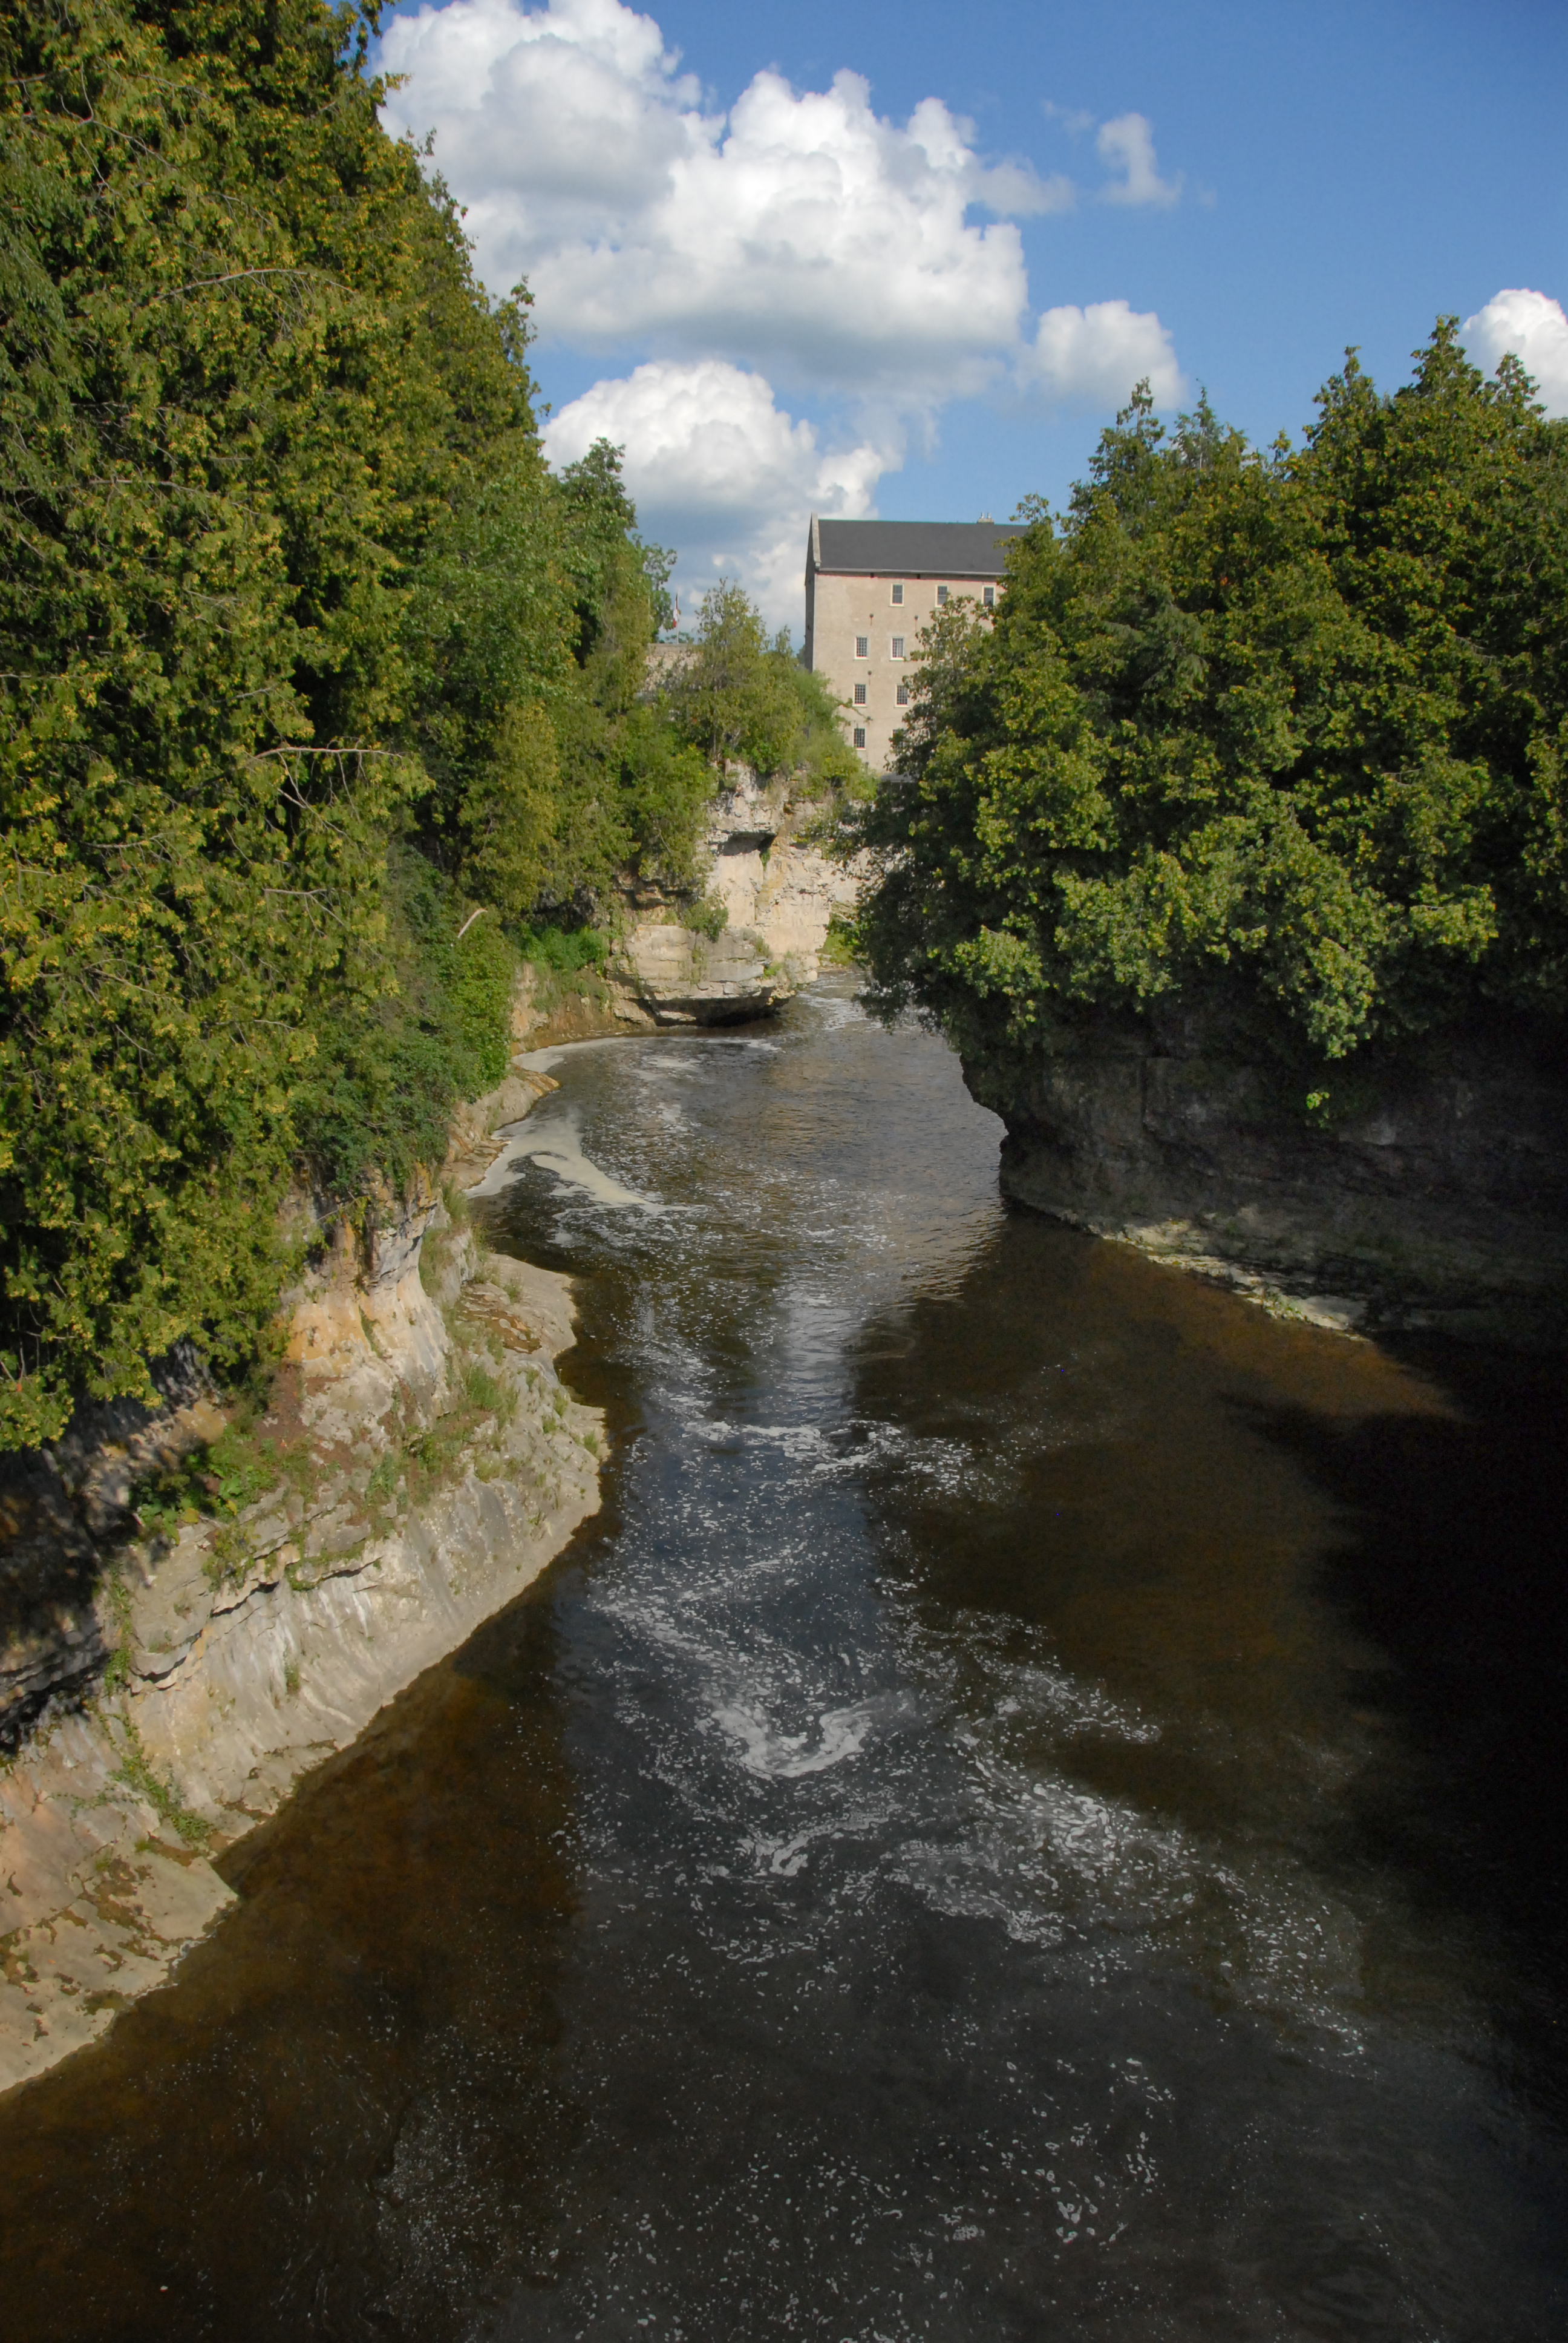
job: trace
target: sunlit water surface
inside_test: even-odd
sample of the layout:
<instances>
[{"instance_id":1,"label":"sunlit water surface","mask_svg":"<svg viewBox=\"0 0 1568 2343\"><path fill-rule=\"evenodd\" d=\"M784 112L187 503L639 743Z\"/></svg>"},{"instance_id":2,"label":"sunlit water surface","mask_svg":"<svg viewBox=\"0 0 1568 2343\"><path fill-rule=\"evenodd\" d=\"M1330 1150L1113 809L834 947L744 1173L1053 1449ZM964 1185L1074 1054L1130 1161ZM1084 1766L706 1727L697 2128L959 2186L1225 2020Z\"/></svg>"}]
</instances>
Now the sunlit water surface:
<instances>
[{"instance_id":1,"label":"sunlit water surface","mask_svg":"<svg viewBox=\"0 0 1568 2343\"><path fill-rule=\"evenodd\" d=\"M243 1901L169 1990L136 2007L105 2045L0 2106L0 2329L10 2343L84 2337L827 2338L827 2343L984 2338L1556 2338L1568 2332L1563 2143L1563 1417L1553 1370L1388 1353L1302 1329L998 1203L998 1123L973 1106L938 1042L869 1026L831 980L765 1030L578 1047L508 1158L517 1178L487 1204L494 1242L581 1276L584 1338L567 1372L614 1428L606 1509L538 1587L414 1688L226 1864Z\"/></svg>"}]
</instances>

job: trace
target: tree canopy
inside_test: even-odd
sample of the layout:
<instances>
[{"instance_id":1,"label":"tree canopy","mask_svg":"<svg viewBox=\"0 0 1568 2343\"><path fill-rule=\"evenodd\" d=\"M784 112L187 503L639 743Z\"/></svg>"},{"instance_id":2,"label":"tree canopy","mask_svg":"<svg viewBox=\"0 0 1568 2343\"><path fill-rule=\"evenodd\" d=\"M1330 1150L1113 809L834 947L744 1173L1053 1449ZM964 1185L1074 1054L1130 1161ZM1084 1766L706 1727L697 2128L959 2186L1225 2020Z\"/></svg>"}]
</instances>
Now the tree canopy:
<instances>
[{"instance_id":1,"label":"tree canopy","mask_svg":"<svg viewBox=\"0 0 1568 2343\"><path fill-rule=\"evenodd\" d=\"M0 809L7 850L0 888L0 1448L56 1435L77 1394L151 1393L146 1362L188 1335L222 1368L253 1353L282 1278L277 1205L302 1170L329 1201L368 1195L440 1150L453 1096L502 1070L515 934L529 918L599 919L628 866L694 885L701 810L717 778L675 716L646 702L646 651L668 609L668 556L642 543L609 447L552 478L535 426L526 291L492 305L474 277L457 210L415 150L385 136L364 59L374 13L283 0L0 0L0 408L6 493L0 504Z\"/></svg>"},{"instance_id":2,"label":"tree canopy","mask_svg":"<svg viewBox=\"0 0 1568 2343\"><path fill-rule=\"evenodd\" d=\"M1101 439L1089 475L1060 518L1030 499L992 627L961 600L937 617L916 676L910 722L863 833L882 861L861 925L876 999L887 1013L919 1005L973 1054L1028 1051L1088 1011L1141 1010L1162 996L1213 1002L1292 1063L1327 1067L1373 1041L1392 1044L1488 1002L1560 1017L1568 1004L1568 425L1546 420L1515 360L1483 380L1442 319L1403 387L1380 394L1352 355L1322 392L1303 444L1258 451L1201 405L1166 434L1143 387Z\"/></svg>"},{"instance_id":3,"label":"tree canopy","mask_svg":"<svg viewBox=\"0 0 1568 2343\"><path fill-rule=\"evenodd\" d=\"M787 770L801 775L809 788L821 793L858 792L864 769L844 741L837 704L820 676L803 667L791 652L786 631L769 641L759 614L737 583L722 578L703 598L698 630L689 653L676 665L667 686L666 703L685 737L715 765L737 760L765 773Z\"/></svg>"}]
</instances>

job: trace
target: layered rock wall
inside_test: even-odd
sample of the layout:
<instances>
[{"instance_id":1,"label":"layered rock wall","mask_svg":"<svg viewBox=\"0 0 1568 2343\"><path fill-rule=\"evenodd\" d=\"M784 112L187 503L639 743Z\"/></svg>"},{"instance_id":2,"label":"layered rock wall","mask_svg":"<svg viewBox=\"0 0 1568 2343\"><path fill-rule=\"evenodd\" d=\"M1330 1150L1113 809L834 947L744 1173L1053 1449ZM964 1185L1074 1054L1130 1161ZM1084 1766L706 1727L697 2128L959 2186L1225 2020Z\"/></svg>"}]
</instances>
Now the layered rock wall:
<instances>
[{"instance_id":1,"label":"layered rock wall","mask_svg":"<svg viewBox=\"0 0 1568 2343\"><path fill-rule=\"evenodd\" d=\"M746 768L735 767L709 818L703 846L710 867L709 900L723 910L724 925L709 934L680 924L676 908L658 902L637 910L613 968L617 981L647 1015L658 1024L723 1023L762 1015L816 977L833 915L853 910L861 880L858 869L829 857L810 833L820 809L792 799L787 783L766 787Z\"/></svg>"},{"instance_id":2,"label":"layered rock wall","mask_svg":"<svg viewBox=\"0 0 1568 2343\"><path fill-rule=\"evenodd\" d=\"M1568 1083L1558 1041L1522 1022L1492 1019L1350 1069L1316 1116L1286 1076L1205 1018L1099 1019L1061 1035L1022 1071L966 1064L970 1091L1007 1123L1000 1179L1007 1193L1066 1221L1231 1284L1283 1311L1348 1329L1428 1328L1481 1339L1557 1342L1568 1333Z\"/></svg>"},{"instance_id":3,"label":"layered rock wall","mask_svg":"<svg viewBox=\"0 0 1568 2343\"><path fill-rule=\"evenodd\" d=\"M126 1508L138 1473L222 1432L225 1420L206 1389L174 1388L162 1410L76 1431L77 1454L41 1466L47 1505L30 1517L35 1568L55 1526L55 1606L35 1596L0 1657L0 1697L28 1733L0 1775L0 2088L38 2071L99 2033L129 1999L154 1986L231 1898L214 1858L278 1805L297 1775L356 1737L379 1707L529 1583L597 1504L603 1421L563 1390L553 1362L573 1339L569 1288L557 1274L485 1253L433 1194L415 1199L372 1232L338 1229L293 1302L286 1360L256 1435L277 1479L233 1519L197 1518L147 1534ZM453 1166L465 1183L482 1177L513 1122L550 1080L513 1081L467 1113Z\"/></svg>"}]
</instances>

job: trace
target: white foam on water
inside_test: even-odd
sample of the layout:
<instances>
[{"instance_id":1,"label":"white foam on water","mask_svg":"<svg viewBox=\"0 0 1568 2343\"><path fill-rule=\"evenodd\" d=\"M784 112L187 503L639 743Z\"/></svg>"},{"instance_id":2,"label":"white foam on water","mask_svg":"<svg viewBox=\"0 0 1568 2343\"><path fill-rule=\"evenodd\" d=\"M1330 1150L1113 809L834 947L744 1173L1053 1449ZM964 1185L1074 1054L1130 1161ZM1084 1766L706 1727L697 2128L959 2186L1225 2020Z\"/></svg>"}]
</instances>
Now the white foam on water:
<instances>
[{"instance_id":1,"label":"white foam on water","mask_svg":"<svg viewBox=\"0 0 1568 2343\"><path fill-rule=\"evenodd\" d=\"M514 1066L528 1071L546 1071L570 1057L588 1052L623 1048L633 1036L611 1035L553 1045L530 1051L518 1053L511 1061Z\"/></svg>"},{"instance_id":2,"label":"white foam on water","mask_svg":"<svg viewBox=\"0 0 1568 2343\"><path fill-rule=\"evenodd\" d=\"M1355 2056L1364 2047L1364 1921L1286 1850L1260 1848L1225 1854L1204 1832L1156 1820L1131 1800L1101 1794L1072 1778L1071 1745L1080 1735L1143 1745L1168 1737L1166 1725L1053 1662L1043 1650L1020 1662L1008 1647L1012 1640L984 1614L959 1613L948 1621L950 1640L930 1636L906 1614L901 1637L905 1680L921 1685L929 1712L947 1708L949 1745L962 1768L962 1785L942 1829L918 1828L890 1855L890 1871L941 1911L998 1920L1016 1940L1045 1945L1076 1937L1102 1967L1133 1959L1152 1942L1186 1945L1193 1969L1238 2006L1314 2029L1321 2046ZM1060 1748L1066 1765L1060 1772L1040 1748L1041 1739Z\"/></svg>"},{"instance_id":3,"label":"white foam on water","mask_svg":"<svg viewBox=\"0 0 1568 2343\"><path fill-rule=\"evenodd\" d=\"M805 1866L816 1846L839 1840L867 1823L879 1829L885 1825L885 1816L879 1812L870 1816L836 1817L830 1821L805 1828L789 1837L775 1838L759 1835L751 1839L747 1851L757 1870L777 1876L793 1877Z\"/></svg>"},{"instance_id":4,"label":"white foam on water","mask_svg":"<svg viewBox=\"0 0 1568 2343\"><path fill-rule=\"evenodd\" d=\"M497 1162L470 1195L488 1195L515 1182L530 1161L550 1172L564 1185L603 1205L635 1208L645 1212L662 1212L668 1209L660 1200L628 1188L593 1161L583 1151L575 1117L558 1116L533 1129L532 1133Z\"/></svg>"},{"instance_id":5,"label":"white foam on water","mask_svg":"<svg viewBox=\"0 0 1568 2343\"><path fill-rule=\"evenodd\" d=\"M733 1517L699 1472L678 1507L678 1532L693 1534L678 1578L651 1584L636 1574L598 1588L596 1604L683 1679L695 1745L667 1716L654 1731L648 1768L678 1788L692 1812L740 1827L743 1868L784 1879L825 1865L814 1928L881 1877L912 1890L937 1911L997 1924L1017 1944L1075 1949L1101 1976L1145 1957L1152 1945L1185 1946L1193 1969L1231 2003L1313 2029L1321 2045L1354 2056L1361 2044L1362 1928L1353 1914L1286 1854L1241 1855L1082 1781L1074 1752L1083 1738L1146 1746L1168 1737L1170 1719L1063 1665L1045 1639L975 1611L950 1614L936 1635L895 1597L880 1617L891 1630L894 1689L846 1694L867 1653L801 1649L794 1617L771 1613L780 1578L796 1581L807 1599L823 1567L818 1544L801 1535L785 1490L804 1491L819 1473L860 1473L885 1449L926 1448L872 1423L745 1423L678 1408L697 1453L719 1446L776 1456L784 1479L759 1483L756 1500ZM845 1804L849 1780L879 1809L852 1823ZM628 1713L640 1713L644 1661L628 1676ZM709 1543L726 1517L730 1534Z\"/></svg>"},{"instance_id":6,"label":"white foam on water","mask_svg":"<svg viewBox=\"0 0 1568 2343\"><path fill-rule=\"evenodd\" d=\"M812 989L801 996L817 1016L822 1025L829 1030L868 1021L854 996Z\"/></svg>"},{"instance_id":7,"label":"white foam on water","mask_svg":"<svg viewBox=\"0 0 1568 2343\"><path fill-rule=\"evenodd\" d=\"M686 1420L686 1429L706 1446L723 1450L753 1443L778 1450L818 1480L858 1475L871 1463L891 1455L902 1456L911 1443L900 1428L882 1423L849 1423L838 1418L827 1425L811 1422L778 1424L736 1424L721 1417L690 1417ZM853 1430L862 1436L850 1443L844 1436Z\"/></svg>"},{"instance_id":8,"label":"white foam on water","mask_svg":"<svg viewBox=\"0 0 1568 2343\"><path fill-rule=\"evenodd\" d=\"M865 1745L875 1719L867 1704L822 1713L818 1718L815 1734L789 1735L779 1730L761 1711L739 1701L713 1709L712 1720L739 1744L741 1763L752 1773L778 1779L795 1779L819 1773L856 1757Z\"/></svg>"},{"instance_id":9,"label":"white foam on water","mask_svg":"<svg viewBox=\"0 0 1568 2343\"><path fill-rule=\"evenodd\" d=\"M1049 1719L1055 1732L1071 1735L1087 1733L1137 1745L1152 1745L1162 1738L1163 1725L1129 1703L1114 1699L1104 1688L1050 1662L1036 1665L1018 1664L1010 1677L1010 1686L997 1701L992 1714L1000 1720L1013 1715ZM1045 1795L1043 1785L1036 1784L1036 1795Z\"/></svg>"}]
</instances>

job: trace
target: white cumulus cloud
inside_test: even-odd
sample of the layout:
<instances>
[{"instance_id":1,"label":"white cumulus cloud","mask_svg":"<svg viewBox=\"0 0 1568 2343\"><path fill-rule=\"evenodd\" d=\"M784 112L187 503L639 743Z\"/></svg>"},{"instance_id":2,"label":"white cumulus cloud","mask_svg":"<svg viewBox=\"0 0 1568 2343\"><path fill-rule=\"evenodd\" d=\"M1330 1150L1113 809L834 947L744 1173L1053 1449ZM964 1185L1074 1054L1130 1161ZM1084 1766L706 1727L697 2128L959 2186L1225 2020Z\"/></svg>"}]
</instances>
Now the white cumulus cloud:
<instances>
[{"instance_id":1,"label":"white cumulus cloud","mask_svg":"<svg viewBox=\"0 0 1568 2343\"><path fill-rule=\"evenodd\" d=\"M1538 291L1516 288L1502 290L1463 325L1466 347L1473 360L1492 372L1505 353L1515 354L1536 382L1542 403L1551 416L1568 416L1568 318L1560 302Z\"/></svg>"},{"instance_id":2,"label":"white cumulus cloud","mask_svg":"<svg viewBox=\"0 0 1568 2343\"><path fill-rule=\"evenodd\" d=\"M436 134L437 164L465 203L487 282L502 290L542 251L612 234L630 213L668 193L672 164L709 137L717 126L703 121L698 82L681 75L656 22L610 0L559 0L533 14L507 0L456 0L393 19L384 32L380 64L405 85L390 93L384 117L395 133Z\"/></svg>"},{"instance_id":3,"label":"white cumulus cloud","mask_svg":"<svg viewBox=\"0 0 1568 2343\"><path fill-rule=\"evenodd\" d=\"M1141 113L1130 113L1103 123L1095 143L1101 160L1124 175L1101 190L1101 200L1131 206L1148 205L1169 207L1179 200L1183 181L1181 174L1167 181L1159 175L1151 124Z\"/></svg>"},{"instance_id":4,"label":"white cumulus cloud","mask_svg":"<svg viewBox=\"0 0 1568 2343\"><path fill-rule=\"evenodd\" d=\"M702 590L720 575L742 578L771 625L799 628L807 528L810 512L857 518L870 511L878 479L901 460L898 445L856 444L825 451L812 425L781 411L768 380L722 359L693 362L651 360L624 377L600 381L550 419L545 436L546 453L556 467L578 459L601 437L625 448L624 476L646 536L679 544L680 559L674 583L689 617Z\"/></svg>"},{"instance_id":5,"label":"white cumulus cloud","mask_svg":"<svg viewBox=\"0 0 1568 2343\"><path fill-rule=\"evenodd\" d=\"M727 115L708 115L654 21L609 0L557 0L531 12L511 0L452 0L387 25L381 63L405 79L386 107L390 128L436 136L435 159L464 205L485 279L497 290L527 275L545 337L591 352L649 347L669 356L723 357L911 412L985 389L1016 350L1028 305L1027 272L1016 217L1070 207L1075 189L1062 176L1042 179L1027 162L982 158L971 126L932 96L900 126L878 116L862 76L842 70L825 91L799 93L775 71L759 72Z\"/></svg>"},{"instance_id":6,"label":"white cumulus cloud","mask_svg":"<svg viewBox=\"0 0 1568 2343\"><path fill-rule=\"evenodd\" d=\"M1157 406L1171 407L1183 395L1185 385L1171 337L1155 312L1135 312L1125 299L1119 299L1083 306L1066 305L1050 308L1041 315L1034 342L1022 355L1019 370L1020 381L1055 404L1121 407L1139 380L1148 378Z\"/></svg>"},{"instance_id":7,"label":"white cumulus cloud","mask_svg":"<svg viewBox=\"0 0 1568 2343\"><path fill-rule=\"evenodd\" d=\"M823 90L798 92L777 70L759 71L731 107L716 109L649 15L613 0L447 0L387 22L377 63L396 77L383 117L393 133L435 134L434 161L462 206L483 280L497 294L528 278L542 343L593 355L607 376L551 420L546 440L553 462L569 462L600 435L625 447L628 482L648 533L680 548L677 584L686 595L720 572L740 576L776 623L797 623L808 513L864 516L911 432L931 441L943 407L981 394L1113 408L1145 375L1162 403L1183 387L1169 334L1158 317L1116 299L1033 315L1020 219L1070 210L1079 193L1066 176L1042 176L1027 159L982 154L972 125L932 95L899 123L877 114L866 79L844 69ZM1130 206L1173 202L1181 183L1161 178L1148 121L1130 114L1101 126L1098 151L1118 175L1106 193ZM779 406L775 383L799 405L856 417L837 436Z\"/></svg>"},{"instance_id":8,"label":"white cumulus cloud","mask_svg":"<svg viewBox=\"0 0 1568 2343\"><path fill-rule=\"evenodd\" d=\"M742 357L785 361L819 384L923 400L984 387L994 357L1011 346L1028 290L1020 238L1011 223L965 224L973 160L940 103L928 99L902 132L877 119L860 77L840 72L827 93L799 96L772 73L759 75L733 109L729 134L674 164L668 194L646 208L618 246L606 242L539 256L531 278L540 307L565 337L590 348L652 336L690 348L725 347Z\"/></svg>"}]
</instances>

